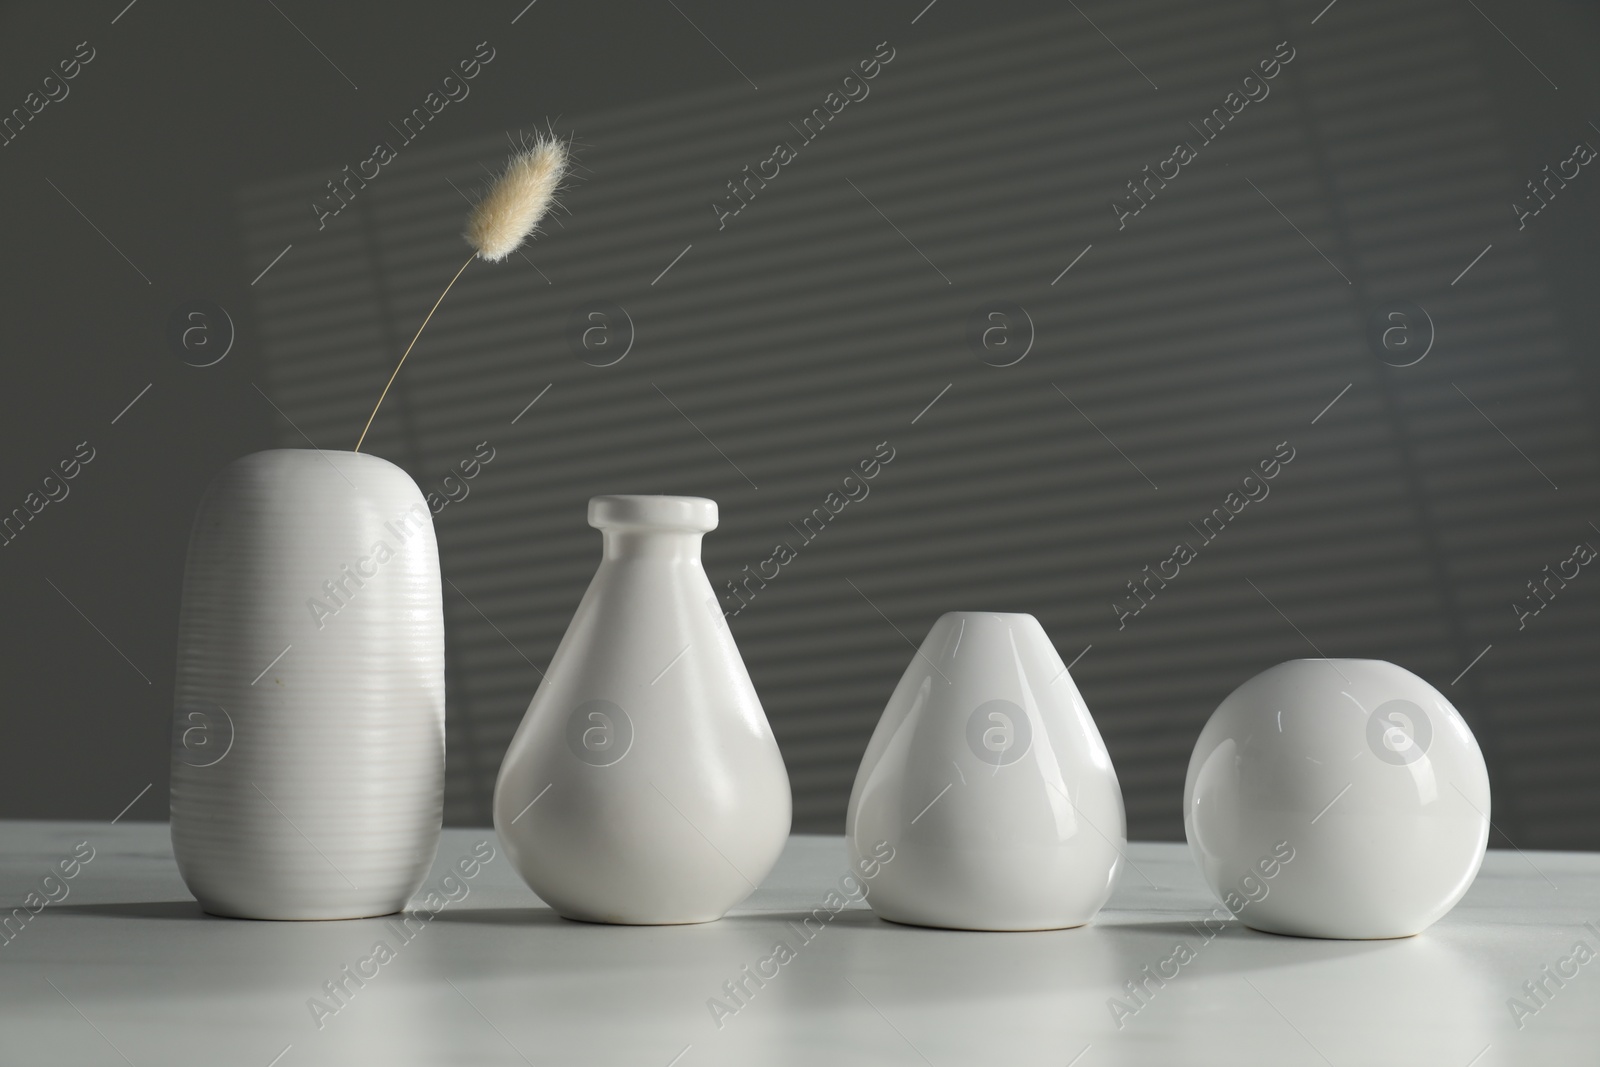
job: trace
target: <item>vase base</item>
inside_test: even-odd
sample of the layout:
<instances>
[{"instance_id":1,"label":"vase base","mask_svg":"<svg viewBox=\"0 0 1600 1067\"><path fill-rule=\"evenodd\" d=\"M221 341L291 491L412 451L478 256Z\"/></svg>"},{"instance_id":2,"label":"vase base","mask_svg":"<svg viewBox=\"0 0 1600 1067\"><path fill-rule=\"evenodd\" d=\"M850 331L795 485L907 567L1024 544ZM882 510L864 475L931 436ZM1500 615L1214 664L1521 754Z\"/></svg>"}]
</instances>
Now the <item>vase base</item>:
<instances>
[{"instance_id":1,"label":"vase base","mask_svg":"<svg viewBox=\"0 0 1600 1067\"><path fill-rule=\"evenodd\" d=\"M383 917L400 913L404 908L397 908L377 911L359 910L348 914L322 915L252 914L243 909L231 909L201 904L201 910L206 914L214 917L257 921L300 922L343 921Z\"/></svg>"},{"instance_id":2,"label":"vase base","mask_svg":"<svg viewBox=\"0 0 1600 1067\"><path fill-rule=\"evenodd\" d=\"M664 926L697 925L717 921L723 918L723 913L705 917L646 919L638 918L610 918L591 915L582 915L565 912L558 909L551 909L564 920L594 925L649 926Z\"/></svg>"},{"instance_id":3,"label":"vase base","mask_svg":"<svg viewBox=\"0 0 1600 1067\"><path fill-rule=\"evenodd\" d=\"M1319 940L1362 941L1401 940L1419 936L1421 931L1391 934L1351 935L1318 934L1295 931L1270 929L1241 921L1243 925L1254 931L1275 936L1280 936Z\"/></svg>"},{"instance_id":4,"label":"vase base","mask_svg":"<svg viewBox=\"0 0 1600 1067\"><path fill-rule=\"evenodd\" d=\"M1014 933L1033 932L1045 932L1057 930L1076 929L1089 925L1089 920L1062 923L1052 922L1041 924L960 923L938 922L930 920L917 920L886 915L873 909L878 918L894 924L927 929L939 929L972 932Z\"/></svg>"}]
</instances>

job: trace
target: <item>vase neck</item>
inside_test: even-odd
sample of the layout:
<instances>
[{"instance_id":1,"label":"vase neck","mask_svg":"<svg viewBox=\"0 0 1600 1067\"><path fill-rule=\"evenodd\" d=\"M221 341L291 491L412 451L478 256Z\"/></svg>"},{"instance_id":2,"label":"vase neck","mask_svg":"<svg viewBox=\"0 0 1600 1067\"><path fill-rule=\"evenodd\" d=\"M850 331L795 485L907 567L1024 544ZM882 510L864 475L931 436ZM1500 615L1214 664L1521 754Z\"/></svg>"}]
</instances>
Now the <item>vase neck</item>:
<instances>
[{"instance_id":1,"label":"vase neck","mask_svg":"<svg viewBox=\"0 0 1600 1067\"><path fill-rule=\"evenodd\" d=\"M645 559L700 562L701 557L702 533L689 531L634 529L604 529L603 534L603 558L606 562L634 559Z\"/></svg>"}]
</instances>

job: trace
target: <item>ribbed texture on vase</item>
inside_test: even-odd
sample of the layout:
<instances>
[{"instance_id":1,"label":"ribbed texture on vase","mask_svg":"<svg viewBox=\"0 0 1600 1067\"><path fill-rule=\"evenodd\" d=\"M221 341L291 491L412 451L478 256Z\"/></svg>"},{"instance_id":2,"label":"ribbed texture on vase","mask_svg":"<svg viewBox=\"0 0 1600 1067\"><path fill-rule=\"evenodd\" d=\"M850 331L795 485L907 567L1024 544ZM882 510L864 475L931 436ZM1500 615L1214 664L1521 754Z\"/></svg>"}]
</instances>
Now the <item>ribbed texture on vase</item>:
<instances>
[{"instance_id":1,"label":"ribbed texture on vase","mask_svg":"<svg viewBox=\"0 0 1600 1067\"><path fill-rule=\"evenodd\" d=\"M258 918L342 918L391 912L401 908L429 869L441 824L444 758L443 626L438 555L429 512L417 487L400 468L369 454L283 449L249 455L225 468L207 492L191 535L180 622L172 760L171 812L174 849L185 881L207 910Z\"/></svg>"}]
</instances>

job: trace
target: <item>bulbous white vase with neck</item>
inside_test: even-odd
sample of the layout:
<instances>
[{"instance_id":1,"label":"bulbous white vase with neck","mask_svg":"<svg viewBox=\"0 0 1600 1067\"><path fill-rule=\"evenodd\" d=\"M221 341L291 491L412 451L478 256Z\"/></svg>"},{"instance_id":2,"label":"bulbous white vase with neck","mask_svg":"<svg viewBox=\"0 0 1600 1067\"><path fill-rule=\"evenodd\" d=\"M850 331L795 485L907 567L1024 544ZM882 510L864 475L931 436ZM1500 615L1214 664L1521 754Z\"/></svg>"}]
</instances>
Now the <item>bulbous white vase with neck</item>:
<instances>
[{"instance_id":1,"label":"bulbous white vase with neck","mask_svg":"<svg viewBox=\"0 0 1600 1067\"><path fill-rule=\"evenodd\" d=\"M693 496L597 496L589 502L588 522L602 531L603 559L516 732L500 769L494 801L495 827L511 861L540 898L565 918L619 924L675 924L714 921L751 893L771 869L786 843L791 819L789 781L775 739L700 561L701 537L718 523L716 502Z\"/></svg>"},{"instance_id":2,"label":"bulbous white vase with neck","mask_svg":"<svg viewBox=\"0 0 1600 1067\"><path fill-rule=\"evenodd\" d=\"M439 561L431 517L420 490L403 470L376 455L282 448L245 456L220 471L205 495L193 525L186 562L179 629L171 773L171 835L180 873L204 909L218 915L263 919L341 919L393 913L404 907L431 868L441 825L444 770L444 641Z\"/></svg>"},{"instance_id":3,"label":"bulbous white vase with neck","mask_svg":"<svg viewBox=\"0 0 1600 1067\"><path fill-rule=\"evenodd\" d=\"M884 841L894 851L871 881L868 902L879 917L913 925L978 930L1043 930L1088 924L1109 897L1122 860L1126 824L1121 792L1104 743L1069 673L1038 621L1030 615L953 611L939 618L899 682L868 744L849 800L846 833L851 863L870 865Z\"/></svg>"}]
</instances>

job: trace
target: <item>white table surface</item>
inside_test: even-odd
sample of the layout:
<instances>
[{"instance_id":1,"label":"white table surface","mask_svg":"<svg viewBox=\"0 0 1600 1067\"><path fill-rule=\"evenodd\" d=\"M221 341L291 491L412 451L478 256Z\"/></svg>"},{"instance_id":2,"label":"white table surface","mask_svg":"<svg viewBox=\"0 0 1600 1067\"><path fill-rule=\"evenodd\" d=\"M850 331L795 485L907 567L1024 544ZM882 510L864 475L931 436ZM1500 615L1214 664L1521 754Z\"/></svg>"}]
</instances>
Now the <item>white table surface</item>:
<instances>
[{"instance_id":1,"label":"white table surface","mask_svg":"<svg viewBox=\"0 0 1600 1067\"><path fill-rule=\"evenodd\" d=\"M139 1067L463 1064L706 1065L982 1064L1093 1067L1109 1064L1437 1064L1441 1066L1600 1063L1600 957L1584 966L1518 1027L1507 1002L1582 940L1600 952L1600 894L1600 854L1492 852L1464 902L1421 937L1391 942L1333 942L1270 936L1232 924L1208 942L1196 924L1214 907L1182 845L1138 843L1110 905L1089 928L1043 933L970 933L892 926L853 904L804 943L790 924L820 906L847 869L841 837L795 836L768 882L726 920L694 927L623 928L564 922L543 907L511 870L490 831L446 830L429 887L481 840L495 844L496 858L465 886L467 892L403 942L387 919L283 924L206 917L182 887L164 824L0 823L0 901L18 905L80 840L90 842L95 857L0 949L0 1065L135 1065ZM1195 957L1118 1028L1107 1002L1145 967L1169 957L1182 941ZM753 969L783 940L795 953L738 1011L715 1020L707 1003L748 965ZM371 955L378 940L394 952L319 1028L308 1002L343 968Z\"/></svg>"}]
</instances>

